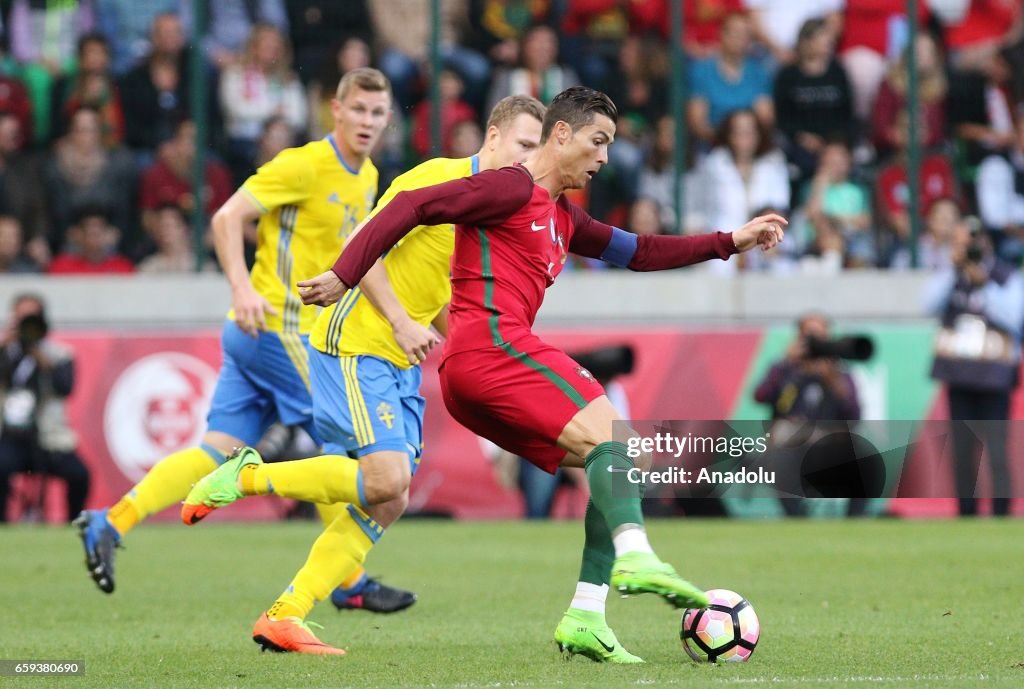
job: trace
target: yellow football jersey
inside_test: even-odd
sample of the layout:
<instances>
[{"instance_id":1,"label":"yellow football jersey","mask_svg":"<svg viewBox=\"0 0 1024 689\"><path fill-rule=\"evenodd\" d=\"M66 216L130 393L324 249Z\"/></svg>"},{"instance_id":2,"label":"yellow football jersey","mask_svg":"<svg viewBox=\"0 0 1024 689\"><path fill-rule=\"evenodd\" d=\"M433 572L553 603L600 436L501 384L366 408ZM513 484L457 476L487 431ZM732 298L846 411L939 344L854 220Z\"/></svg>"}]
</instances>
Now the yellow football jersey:
<instances>
[{"instance_id":1,"label":"yellow football jersey","mask_svg":"<svg viewBox=\"0 0 1024 689\"><path fill-rule=\"evenodd\" d=\"M435 226L420 226L414 229L385 255L384 263L390 283L399 301L413 320L428 326L451 299L450 262L454 247L454 226L449 224ZM320 351L335 356L373 355L387 360L401 368L410 368L411 364L395 340L390 324L370 303L358 287L348 292L342 300L321 312L310 335L310 343ZM477 156L461 159L434 159L427 161L398 177L379 201L371 216L385 206L401 191L421 188L472 175L480 170Z\"/></svg>"},{"instance_id":2,"label":"yellow football jersey","mask_svg":"<svg viewBox=\"0 0 1024 689\"><path fill-rule=\"evenodd\" d=\"M359 170L352 170L342 158L334 138L330 136L297 148L286 149L260 168L243 184L242 189L263 213L259 220L255 266L250 273L253 286L277 311L278 315L267 314L267 329L274 332L308 334L317 318L318 307L302 305L295 283L319 275L330 267L347 237L371 210L377 193L378 171L370 160L366 160Z\"/></svg>"}]
</instances>

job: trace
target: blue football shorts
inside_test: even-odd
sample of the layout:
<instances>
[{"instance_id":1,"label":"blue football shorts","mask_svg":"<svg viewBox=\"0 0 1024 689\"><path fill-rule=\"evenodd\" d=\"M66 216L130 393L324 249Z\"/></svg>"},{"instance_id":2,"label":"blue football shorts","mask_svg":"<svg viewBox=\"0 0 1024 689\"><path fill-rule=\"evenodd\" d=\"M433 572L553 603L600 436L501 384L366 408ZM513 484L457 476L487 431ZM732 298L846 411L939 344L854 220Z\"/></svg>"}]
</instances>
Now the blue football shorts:
<instances>
[{"instance_id":1,"label":"blue football shorts","mask_svg":"<svg viewBox=\"0 0 1024 689\"><path fill-rule=\"evenodd\" d=\"M306 336L294 333L260 332L256 338L247 334L230 320L222 331L223 361L208 417L208 430L222 432L238 438L248 445L256 445L269 426L278 421L286 425L303 427L317 444L321 443L313 422L313 407L309 386L309 367Z\"/></svg>"}]
</instances>

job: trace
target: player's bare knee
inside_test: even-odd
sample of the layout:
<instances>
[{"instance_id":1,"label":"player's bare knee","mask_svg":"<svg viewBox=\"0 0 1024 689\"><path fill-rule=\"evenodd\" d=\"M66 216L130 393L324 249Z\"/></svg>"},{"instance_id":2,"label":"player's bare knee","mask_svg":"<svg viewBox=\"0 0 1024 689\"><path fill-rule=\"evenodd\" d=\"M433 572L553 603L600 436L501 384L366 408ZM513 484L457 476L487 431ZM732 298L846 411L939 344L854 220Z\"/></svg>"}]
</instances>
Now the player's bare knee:
<instances>
[{"instance_id":1,"label":"player's bare knee","mask_svg":"<svg viewBox=\"0 0 1024 689\"><path fill-rule=\"evenodd\" d=\"M365 456L360 460L364 484L364 491L367 502L373 505L377 505L392 501L402 496L409 488L411 477L407 455L400 452L380 452Z\"/></svg>"},{"instance_id":2,"label":"player's bare knee","mask_svg":"<svg viewBox=\"0 0 1024 689\"><path fill-rule=\"evenodd\" d=\"M386 502L370 506L367 511L370 516L386 529L399 519L408 507L409 497L409 492L407 488L402 494L395 498Z\"/></svg>"}]
</instances>

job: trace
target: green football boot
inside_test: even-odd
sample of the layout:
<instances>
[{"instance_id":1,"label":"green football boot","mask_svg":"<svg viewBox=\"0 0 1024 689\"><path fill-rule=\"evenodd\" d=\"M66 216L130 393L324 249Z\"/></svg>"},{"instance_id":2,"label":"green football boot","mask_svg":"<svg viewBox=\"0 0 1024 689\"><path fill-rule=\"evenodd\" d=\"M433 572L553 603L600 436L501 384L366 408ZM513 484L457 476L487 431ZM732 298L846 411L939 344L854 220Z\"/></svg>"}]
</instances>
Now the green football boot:
<instances>
[{"instance_id":1,"label":"green football boot","mask_svg":"<svg viewBox=\"0 0 1024 689\"><path fill-rule=\"evenodd\" d=\"M710 601L704 592L679 576L671 565L663 562L653 553L630 552L617 557L612 565L611 587L624 595L640 593L654 593L661 596L670 604L677 608L706 608Z\"/></svg>"},{"instance_id":2,"label":"green football boot","mask_svg":"<svg viewBox=\"0 0 1024 689\"><path fill-rule=\"evenodd\" d=\"M181 512L182 521L187 525L194 525L218 508L229 505L244 496L237 486L238 476L243 467L264 463L261 457L255 449L243 446L231 454L222 465L196 483L185 499Z\"/></svg>"},{"instance_id":3,"label":"green football boot","mask_svg":"<svg viewBox=\"0 0 1024 689\"><path fill-rule=\"evenodd\" d=\"M554 638L560 651L568 658L576 654L585 656L596 662L605 662L625 664L644 663L642 659L630 653L621 646L614 633L608 626L602 614L570 608L563 617L555 631Z\"/></svg>"}]
</instances>

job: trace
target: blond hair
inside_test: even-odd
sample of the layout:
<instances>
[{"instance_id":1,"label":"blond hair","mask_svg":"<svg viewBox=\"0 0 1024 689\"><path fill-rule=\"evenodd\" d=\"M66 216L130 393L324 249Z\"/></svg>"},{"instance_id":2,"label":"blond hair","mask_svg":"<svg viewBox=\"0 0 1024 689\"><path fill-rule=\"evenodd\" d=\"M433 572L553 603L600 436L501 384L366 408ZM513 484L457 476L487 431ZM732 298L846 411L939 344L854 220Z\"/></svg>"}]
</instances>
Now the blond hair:
<instances>
[{"instance_id":1,"label":"blond hair","mask_svg":"<svg viewBox=\"0 0 1024 689\"><path fill-rule=\"evenodd\" d=\"M522 95L512 95L504 98L497 103L492 110L486 125L486 130L493 126L501 130L513 122L517 116L524 114L531 116L543 123L546 107L538 100L530 96Z\"/></svg>"},{"instance_id":2,"label":"blond hair","mask_svg":"<svg viewBox=\"0 0 1024 689\"><path fill-rule=\"evenodd\" d=\"M336 93L337 100L344 100L351 91L355 89L370 92L386 92L391 97L391 86L387 77L377 69L367 67L354 69L346 73L339 82Z\"/></svg>"}]
</instances>

